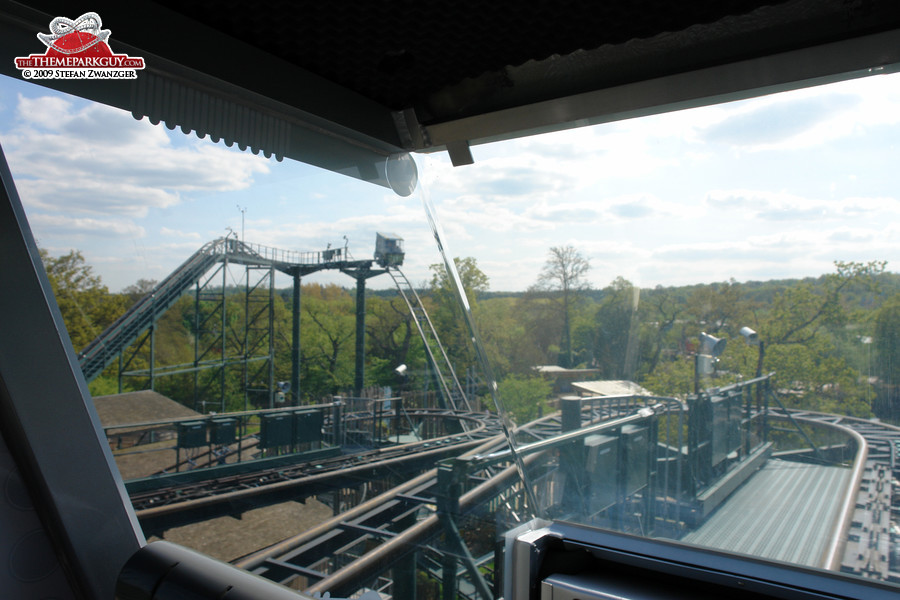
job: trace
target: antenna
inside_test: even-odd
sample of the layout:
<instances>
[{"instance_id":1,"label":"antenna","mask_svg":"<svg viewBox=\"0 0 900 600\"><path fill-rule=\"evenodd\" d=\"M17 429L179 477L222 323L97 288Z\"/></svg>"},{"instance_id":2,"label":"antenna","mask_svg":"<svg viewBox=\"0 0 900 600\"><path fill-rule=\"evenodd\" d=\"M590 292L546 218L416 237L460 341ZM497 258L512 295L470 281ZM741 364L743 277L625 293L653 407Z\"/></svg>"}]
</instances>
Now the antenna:
<instances>
[{"instance_id":1,"label":"antenna","mask_svg":"<svg viewBox=\"0 0 900 600\"><path fill-rule=\"evenodd\" d=\"M236 206L241 213L241 219L242 223L241 228L241 242L244 243L245 221L245 214L247 210L247 207L242 207L239 205Z\"/></svg>"}]
</instances>

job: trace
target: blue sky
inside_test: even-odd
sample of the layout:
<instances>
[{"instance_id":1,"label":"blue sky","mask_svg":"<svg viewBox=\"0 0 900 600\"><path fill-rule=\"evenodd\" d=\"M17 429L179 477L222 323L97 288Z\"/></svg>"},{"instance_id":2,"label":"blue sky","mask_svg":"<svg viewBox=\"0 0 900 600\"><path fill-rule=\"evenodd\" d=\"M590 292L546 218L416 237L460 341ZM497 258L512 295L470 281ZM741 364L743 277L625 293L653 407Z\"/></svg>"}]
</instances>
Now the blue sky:
<instances>
[{"instance_id":1,"label":"blue sky","mask_svg":"<svg viewBox=\"0 0 900 600\"><path fill-rule=\"evenodd\" d=\"M417 156L422 184L411 198L399 198L388 190L291 161L277 162L135 119L130 114L0 75L0 138L37 240L55 255L77 247L113 291L143 278L161 279L205 242L240 228L244 208L246 241L303 252L343 245L346 234L354 258L371 257L376 231L395 232L406 239L406 275L416 284L430 279L429 265L440 261L422 209L422 193L436 204L453 255L475 257L495 290L522 290L534 283L551 246L574 245L591 261L590 282L600 288L621 275L642 286L812 276L831 271L835 260L887 260L889 271L900 265L900 185L897 181L900 131L900 76L882 75L833 85L472 148L476 164L454 169L443 154ZM353 285L349 278L325 272L308 280ZM369 285L386 288L390 281L377 279Z\"/></svg>"}]
</instances>

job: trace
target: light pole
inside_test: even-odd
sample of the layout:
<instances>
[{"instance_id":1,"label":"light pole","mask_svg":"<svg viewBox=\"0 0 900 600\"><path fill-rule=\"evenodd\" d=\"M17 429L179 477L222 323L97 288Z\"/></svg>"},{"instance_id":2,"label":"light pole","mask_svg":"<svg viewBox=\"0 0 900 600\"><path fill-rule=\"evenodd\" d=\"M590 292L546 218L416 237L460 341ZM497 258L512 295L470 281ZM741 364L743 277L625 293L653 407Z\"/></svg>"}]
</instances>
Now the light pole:
<instances>
[{"instance_id":1,"label":"light pole","mask_svg":"<svg viewBox=\"0 0 900 600\"><path fill-rule=\"evenodd\" d=\"M700 345L699 350L695 355L695 364L694 393L699 395L699 382L701 375L707 376L712 374L717 357L722 354L726 346L727 340L710 335L705 332L701 332L699 336Z\"/></svg>"},{"instance_id":2,"label":"light pole","mask_svg":"<svg viewBox=\"0 0 900 600\"><path fill-rule=\"evenodd\" d=\"M859 338L860 342L866 346L867 352L866 387L865 385L866 393L866 404L871 407L870 398L871 374L871 345L873 341L873 338L869 336L860 336Z\"/></svg>"},{"instance_id":3,"label":"light pole","mask_svg":"<svg viewBox=\"0 0 900 600\"><path fill-rule=\"evenodd\" d=\"M241 212L242 221L241 240L242 244L244 243L245 219L245 214L248 208L237 205L238 210Z\"/></svg>"},{"instance_id":4,"label":"light pole","mask_svg":"<svg viewBox=\"0 0 900 600\"><path fill-rule=\"evenodd\" d=\"M756 372L756 406L758 411L762 409L763 394L762 385L759 379L762 375L765 347L764 341L760 339L758 333L754 330L745 326L740 329L740 333L744 338L747 344L753 346L758 346L758 356ZM768 426L764 424L763 438L768 439Z\"/></svg>"},{"instance_id":5,"label":"light pole","mask_svg":"<svg viewBox=\"0 0 900 600\"><path fill-rule=\"evenodd\" d=\"M746 326L741 328L740 333L744 338L747 344L758 346L758 357L756 373L755 377L760 377L762 374L765 346L764 341L760 339L758 333L754 330Z\"/></svg>"}]
</instances>

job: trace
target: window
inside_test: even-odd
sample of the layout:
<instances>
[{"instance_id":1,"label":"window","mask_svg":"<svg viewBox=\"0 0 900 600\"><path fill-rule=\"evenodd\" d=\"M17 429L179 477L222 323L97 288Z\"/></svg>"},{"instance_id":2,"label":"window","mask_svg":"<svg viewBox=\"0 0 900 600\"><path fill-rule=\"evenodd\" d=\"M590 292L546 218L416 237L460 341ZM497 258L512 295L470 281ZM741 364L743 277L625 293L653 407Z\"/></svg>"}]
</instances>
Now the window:
<instances>
[{"instance_id":1,"label":"window","mask_svg":"<svg viewBox=\"0 0 900 600\"><path fill-rule=\"evenodd\" d=\"M888 75L474 148L476 164L454 169L442 155L418 157L420 189L409 197L291 161L280 163L134 119L126 113L7 78L0 80L0 138L118 467L147 537L164 537L299 589L349 595L363 589L426 599L455 588L460 595L487 597L501 588L501 535L541 517L711 548L813 569L824 568L893 585L900 571L894 510L894 454L900 440L894 373L898 302L895 166L900 78ZM441 254L422 204L424 198L444 235ZM504 428L514 438L519 464L505 451Z\"/></svg>"}]
</instances>

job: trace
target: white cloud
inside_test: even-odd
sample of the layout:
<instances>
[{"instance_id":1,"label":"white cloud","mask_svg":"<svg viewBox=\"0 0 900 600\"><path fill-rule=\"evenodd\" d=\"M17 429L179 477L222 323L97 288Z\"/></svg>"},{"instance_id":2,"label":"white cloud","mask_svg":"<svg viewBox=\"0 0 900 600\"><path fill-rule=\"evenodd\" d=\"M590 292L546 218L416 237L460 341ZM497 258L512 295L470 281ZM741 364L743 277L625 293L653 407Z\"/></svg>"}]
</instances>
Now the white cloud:
<instances>
[{"instance_id":1,"label":"white cloud","mask_svg":"<svg viewBox=\"0 0 900 600\"><path fill-rule=\"evenodd\" d=\"M112 184L104 178L90 178L73 175L64 182L57 179L47 179L17 178L17 187L26 209L37 209L47 211L55 211L73 215L89 213L95 215L113 214L138 218L145 217L151 208L166 208L178 204L180 200L179 195L162 189L122 182Z\"/></svg>"},{"instance_id":2,"label":"white cloud","mask_svg":"<svg viewBox=\"0 0 900 600\"><path fill-rule=\"evenodd\" d=\"M864 217L876 217L882 220L891 214L900 213L900 199L886 196L872 197L857 196L838 199L822 199L805 197L781 191L737 189L733 190L709 190L705 203L712 209L735 214L744 214L763 221L793 221L808 222L814 220L843 220Z\"/></svg>"},{"instance_id":3,"label":"white cloud","mask_svg":"<svg viewBox=\"0 0 900 600\"><path fill-rule=\"evenodd\" d=\"M29 98L19 95L16 120L12 129L4 138L4 146L26 206L57 210L72 214L85 213L145 216L150 208L166 208L179 203L184 192L237 190L248 187L256 174L269 172L265 159L196 140L179 147L174 145L163 127L153 126L146 121L136 121L126 112L95 103L78 109L72 101L57 97Z\"/></svg>"},{"instance_id":4,"label":"white cloud","mask_svg":"<svg viewBox=\"0 0 900 600\"><path fill-rule=\"evenodd\" d=\"M474 256L496 290L522 290L534 282L550 247L572 244L591 260L590 282L603 288L619 274L641 286L815 275L833 270L832 260L900 260L900 200L893 182L894 125L900 124L900 77L859 80L831 87L689 110L473 148L476 164L455 169L444 154L418 156L423 187L411 198L398 198L385 190L287 161L278 164L133 120L128 113L54 96L18 100L16 117L6 119L3 142L30 216L45 215L34 222L35 231L57 247L65 227L73 235L126 239L133 246L84 252L101 264L115 265L123 286L133 282L136 268L159 280L206 241L224 235L226 226L240 233L241 217L234 204L247 205L245 239L274 247L308 252L341 245L346 234L354 258L371 258L376 230L403 235L408 253L403 269L415 285L430 279L429 265L441 261L421 205L420 193L433 198L453 256ZM762 115L790 117L793 110L800 118L787 129L754 130ZM370 286L387 288L391 280L377 277ZM352 285L345 276L333 275L340 284Z\"/></svg>"},{"instance_id":5,"label":"white cloud","mask_svg":"<svg viewBox=\"0 0 900 600\"><path fill-rule=\"evenodd\" d=\"M203 239L199 232L187 232L179 230L171 229L167 227L161 227L159 232L162 236L169 237L176 237L182 239L200 240Z\"/></svg>"},{"instance_id":6,"label":"white cloud","mask_svg":"<svg viewBox=\"0 0 900 600\"><path fill-rule=\"evenodd\" d=\"M695 126L696 134L700 140L722 143L748 151L789 150L811 149L841 139L865 134L869 128L900 124L900 84L896 77L875 76L849 80L824 87L815 87L774 94L758 98L731 103L708 109L707 114L717 116L704 124Z\"/></svg>"},{"instance_id":7,"label":"white cloud","mask_svg":"<svg viewBox=\"0 0 900 600\"><path fill-rule=\"evenodd\" d=\"M145 229L128 220L114 219L74 218L58 215L51 215L38 213L29 216L29 222L32 228L45 234L79 236L87 235L105 237L115 237L138 238L145 236Z\"/></svg>"}]
</instances>

